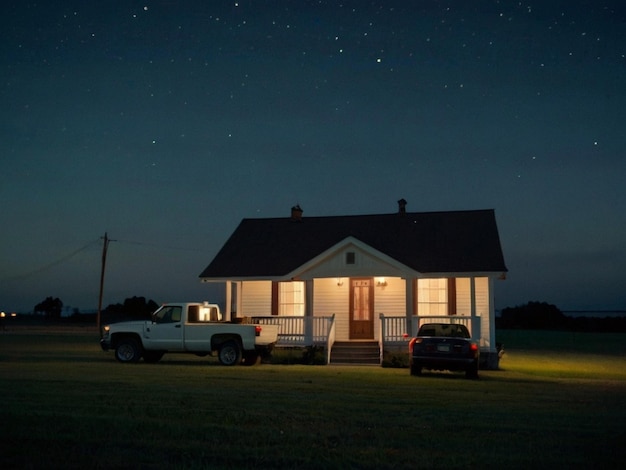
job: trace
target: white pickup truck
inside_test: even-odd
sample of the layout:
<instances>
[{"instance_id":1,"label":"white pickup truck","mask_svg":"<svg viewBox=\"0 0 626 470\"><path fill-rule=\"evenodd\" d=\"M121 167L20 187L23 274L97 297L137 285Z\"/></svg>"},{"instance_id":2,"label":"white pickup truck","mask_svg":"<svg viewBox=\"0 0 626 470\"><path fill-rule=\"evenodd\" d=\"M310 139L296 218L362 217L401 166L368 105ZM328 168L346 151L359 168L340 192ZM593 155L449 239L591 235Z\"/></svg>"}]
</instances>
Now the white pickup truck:
<instances>
[{"instance_id":1,"label":"white pickup truck","mask_svg":"<svg viewBox=\"0 0 626 470\"><path fill-rule=\"evenodd\" d=\"M103 327L101 346L104 351L114 350L116 359L123 363L137 362L142 356L145 362L158 362L166 352L191 353L201 356L217 354L220 363L224 365L233 365L241 363L253 366L261 355L269 354L277 340L278 327L273 325L260 325L237 323L224 321L218 305L205 303L170 303L164 304L152 314L151 321L132 321L108 324Z\"/></svg>"}]
</instances>

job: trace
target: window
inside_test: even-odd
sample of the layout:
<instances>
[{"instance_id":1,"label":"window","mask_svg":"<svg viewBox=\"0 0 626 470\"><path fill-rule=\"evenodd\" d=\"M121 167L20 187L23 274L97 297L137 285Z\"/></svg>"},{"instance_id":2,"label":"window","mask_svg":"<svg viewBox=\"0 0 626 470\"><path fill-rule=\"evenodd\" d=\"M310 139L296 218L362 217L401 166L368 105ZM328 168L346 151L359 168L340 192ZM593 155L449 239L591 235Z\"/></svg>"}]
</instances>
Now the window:
<instances>
[{"instance_id":1,"label":"window","mask_svg":"<svg viewBox=\"0 0 626 470\"><path fill-rule=\"evenodd\" d=\"M290 282L280 282L278 285L278 316L304 316L305 310L305 283L302 281L292 281Z\"/></svg>"},{"instance_id":2,"label":"window","mask_svg":"<svg viewBox=\"0 0 626 470\"><path fill-rule=\"evenodd\" d=\"M356 264L356 257L355 252L346 252L345 255L345 263L348 265L352 265Z\"/></svg>"},{"instance_id":3,"label":"window","mask_svg":"<svg viewBox=\"0 0 626 470\"><path fill-rule=\"evenodd\" d=\"M182 309L180 306L172 306L168 307L165 307L157 311L152 319L156 323L176 323L181 321L181 317Z\"/></svg>"},{"instance_id":4,"label":"window","mask_svg":"<svg viewBox=\"0 0 626 470\"><path fill-rule=\"evenodd\" d=\"M426 316L430 315L437 316L443 316L448 314L448 291L447 293L448 280L444 278L439 279L418 279L418 307L417 309L418 315Z\"/></svg>"}]
</instances>

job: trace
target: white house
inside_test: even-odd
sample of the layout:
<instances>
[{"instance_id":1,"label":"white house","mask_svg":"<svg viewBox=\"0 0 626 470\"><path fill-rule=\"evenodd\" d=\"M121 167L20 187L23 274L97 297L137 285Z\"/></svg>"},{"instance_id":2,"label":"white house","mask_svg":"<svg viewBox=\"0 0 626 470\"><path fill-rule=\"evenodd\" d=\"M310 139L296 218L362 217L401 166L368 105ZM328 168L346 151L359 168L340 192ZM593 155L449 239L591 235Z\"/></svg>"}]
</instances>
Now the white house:
<instances>
[{"instance_id":1,"label":"white house","mask_svg":"<svg viewBox=\"0 0 626 470\"><path fill-rule=\"evenodd\" d=\"M389 214L321 217L303 217L299 206L292 208L291 216L283 218L244 219L200 276L202 282L221 282L226 284L226 317L280 325L279 345L324 345L328 353L329 363L334 348L340 343L374 342L382 359L383 351L406 346L409 336L414 336L420 324L427 321L443 321L465 324L480 343L484 367L497 368L497 352L495 338L494 282L505 278L506 269L493 210L410 213L405 211L406 201L400 199L398 212Z\"/></svg>"}]
</instances>

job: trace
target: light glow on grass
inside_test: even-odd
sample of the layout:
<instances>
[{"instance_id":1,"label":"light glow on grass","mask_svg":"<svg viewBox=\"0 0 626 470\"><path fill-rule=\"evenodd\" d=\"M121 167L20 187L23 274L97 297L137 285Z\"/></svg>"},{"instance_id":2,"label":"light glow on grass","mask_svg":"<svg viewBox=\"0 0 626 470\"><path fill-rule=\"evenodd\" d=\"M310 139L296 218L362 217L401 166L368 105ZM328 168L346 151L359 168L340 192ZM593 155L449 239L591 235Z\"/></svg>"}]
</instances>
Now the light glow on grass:
<instances>
[{"instance_id":1,"label":"light glow on grass","mask_svg":"<svg viewBox=\"0 0 626 470\"><path fill-rule=\"evenodd\" d=\"M626 413L623 406L626 389L624 361L612 355L593 354L517 348L509 337L501 371L481 371L481 381L467 381L462 374L430 374L412 378L406 369L331 366L265 365L250 367L222 367L213 359L167 354L160 364L120 364L98 347L98 333L65 335L8 333L0 337L0 395L4 399L0 412L0 439L11 444L0 456L2 468L74 467L79 468L124 467L169 468L470 468L486 466L521 468L593 467L598 462L617 468L626 456L621 440ZM621 369L613 375L600 372L600 364Z\"/></svg>"}]
</instances>

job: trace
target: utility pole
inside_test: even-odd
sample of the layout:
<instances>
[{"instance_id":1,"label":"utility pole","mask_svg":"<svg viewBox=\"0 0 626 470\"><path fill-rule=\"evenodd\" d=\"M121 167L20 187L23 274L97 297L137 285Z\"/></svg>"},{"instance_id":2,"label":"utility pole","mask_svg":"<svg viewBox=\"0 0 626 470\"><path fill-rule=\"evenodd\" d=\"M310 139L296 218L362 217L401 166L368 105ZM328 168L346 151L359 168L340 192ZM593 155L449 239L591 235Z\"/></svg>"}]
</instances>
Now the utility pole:
<instances>
[{"instance_id":1,"label":"utility pole","mask_svg":"<svg viewBox=\"0 0 626 470\"><path fill-rule=\"evenodd\" d=\"M106 261L107 251L108 247L108 243L111 241L108 236L106 231L103 238L104 241L103 246L101 268L100 286L99 295L98 307L97 314L97 327L99 332L100 338L102 338L101 321L101 314L103 295L104 281Z\"/></svg>"}]
</instances>

